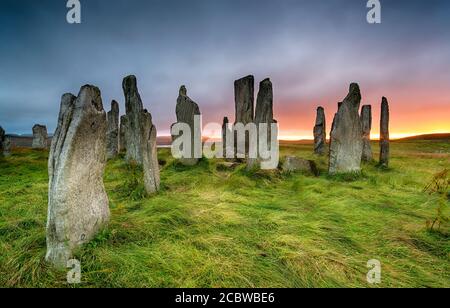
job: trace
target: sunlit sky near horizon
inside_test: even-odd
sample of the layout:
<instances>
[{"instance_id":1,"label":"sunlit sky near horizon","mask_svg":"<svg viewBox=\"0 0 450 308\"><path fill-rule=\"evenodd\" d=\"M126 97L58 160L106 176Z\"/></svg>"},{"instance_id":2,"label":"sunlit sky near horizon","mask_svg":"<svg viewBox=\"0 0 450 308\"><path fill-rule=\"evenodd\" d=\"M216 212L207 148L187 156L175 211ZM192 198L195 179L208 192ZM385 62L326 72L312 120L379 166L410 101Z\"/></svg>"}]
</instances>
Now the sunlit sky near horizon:
<instances>
[{"instance_id":1,"label":"sunlit sky near horizon","mask_svg":"<svg viewBox=\"0 0 450 308\"><path fill-rule=\"evenodd\" d=\"M346 96L350 82L359 82L363 97L362 104L372 104L374 120L373 137L378 137L379 110L382 96L387 96L391 106L391 131L394 138L419 134L450 132L450 1L425 1L382 0L382 24L372 26L366 22L366 0L327 0L323 1L281 0L196 0L186 1L164 0L82 0L82 25L71 25L66 22L66 1L0 0L0 125L9 133L29 134L34 123L46 124L50 133L55 129L62 94L68 92L77 94L83 84L94 84L101 89L105 109L109 111L111 99L118 100L123 114L125 108L121 85L123 77L132 74L137 75L139 88L145 107L151 112L160 135L169 135L169 127L175 120L175 109L179 86L186 84L189 96L199 104L203 115L203 123L214 122L221 123L224 116L234 119L233 80L251 74L255 76L256 97L259 82L269 76L274 84L274 108L282 139L311 139L317 105L326 109L329 132L337 104Z\"/></svg>"}]
</instances>

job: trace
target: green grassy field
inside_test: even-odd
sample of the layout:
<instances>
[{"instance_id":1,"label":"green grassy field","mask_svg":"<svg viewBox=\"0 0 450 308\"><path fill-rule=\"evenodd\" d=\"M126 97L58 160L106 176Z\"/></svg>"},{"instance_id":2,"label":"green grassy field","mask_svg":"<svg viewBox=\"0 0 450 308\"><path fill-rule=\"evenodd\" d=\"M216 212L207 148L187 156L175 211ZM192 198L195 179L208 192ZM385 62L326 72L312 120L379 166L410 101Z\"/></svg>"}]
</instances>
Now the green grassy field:
<instances>
[{"instance_id":1,"label":"green grassy field","mask_svg":"<svg viewBox=\"0 0 450 308\"><path fill-rule=\"evenodd\" d=\"M372 287L366 282L367 262L373 258L382 262L382 283L377 287L450 287L450 245L448 224L433 232L427 230L426 221L433 218L440 203L444 202L448 211L449 199L424 193L423 189L436 173L450 167L450 143L433 141L393 142L391 170L379 170L374 163L365 165L362 176L329 177L326 173L326 159L311 155L312 145L291 144L282 146L282 155L293 154L316 160L323 174L317 178L300 174L282 174L278 172L246 172L243 166L232 171L217 167L218 162L204 160L196 167L189 168L180 166L170 158L169 150L160 150L160 159L167 161L162 171L162 191L155 196L145 197L139 169L128 165L121 159L109 162L105 174L105 185L110 198L111 223L95 240L77 252L76 257L82 263L82 284L77 287ZM17 150L12 157L0 160L0 287L66 287L66 272L53 269L45 263L45 229L47 205L47 152Z\"/></svg>"}]
</instances>

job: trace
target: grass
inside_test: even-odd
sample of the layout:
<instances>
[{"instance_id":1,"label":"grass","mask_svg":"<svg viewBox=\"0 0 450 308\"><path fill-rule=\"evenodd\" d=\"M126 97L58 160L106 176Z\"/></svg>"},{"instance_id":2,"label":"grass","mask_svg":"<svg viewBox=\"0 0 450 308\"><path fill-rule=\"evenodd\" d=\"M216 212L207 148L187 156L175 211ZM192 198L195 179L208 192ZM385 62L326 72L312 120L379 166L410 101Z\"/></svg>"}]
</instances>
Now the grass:
<instances>
[{"instance_id":1,"label":"grass","mask_svg":"<svg viewBox=\"0 0 450 308\"><path fill-rule=\"evenodd\" d=\"M227 171L216 161L202 160L197 167L184 167L173 161L168 150L159 150L160 159L166 162L161 174L163 190L155 196L145 197L140 167L127 165L121 157L109 162L105 174L105 184L109 196L112 215L110 225L90 243L75 253L82 266L82 287L372 287L366 282L367 262L373 258L382 262L382 287L450 287L450 245L448 224L441 227L440 232L427 231L426 222L434 217L442 197L424 193L423 189L435 174L450 166L450 143L410 141L393 143L391 169L381 170L374 164L365 164L363 174L329 177L326 173L327 160L311 155L312 145L291 144L282 146L282 155L292 154L315 160L321 172L319 177L258 171L247 172L243 166ZM47 152L19 149L9 158L0 159L0 287L66 287L66 272L52 269L45 262L45 229L47 205Z\"/></svg>"}]
</instances>

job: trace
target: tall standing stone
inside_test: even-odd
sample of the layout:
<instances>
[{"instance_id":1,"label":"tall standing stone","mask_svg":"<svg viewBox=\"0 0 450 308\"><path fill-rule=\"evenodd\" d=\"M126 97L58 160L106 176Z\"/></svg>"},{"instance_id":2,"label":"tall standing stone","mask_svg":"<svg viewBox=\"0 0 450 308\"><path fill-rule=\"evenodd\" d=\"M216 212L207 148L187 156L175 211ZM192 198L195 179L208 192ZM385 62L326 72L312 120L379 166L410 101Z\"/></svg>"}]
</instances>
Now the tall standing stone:
<instances>
[{"instance_id":1,"label":"tall standing stone","mask_svg":"<svg viewBox=\"0 0 450 308\"><path fill-rule=\"evenodd\" d=\"M367 162L371 162L373 159L373 154L371 144L371 139L372 117L372 109L371 105L364 105L362 108L361 115L361 119L363 134L362 133L363 144L363 148L362 161Z\"/></svg>"},{"instance_id":2,"label":"tall standing stone","mask_svg":"<svg viewBox=\"0 0 450 308\"><path fill-rule=\"evenodd\" d=\"M6 136L5 138L5 133L4 129L0 126L0 156L3 152L4 144L5 140Z\"/></svg>"},{"instance_id":3,"label":"tall standing stone","mask_svg":"<svg viewBox=\"0 0 450 308\"><path fill-rule=\"evenodd\" d=\"M48 145L48 141L47 143L48 137L47 130L46 126L37 124L33 127L33 135L32 148L35 149L47 149Z\"/></svg>"},{"instance_id":4,"label":"tall standing stone","mask_svg":"<svg viewBox=\"0 0 450 308\"><path fill-rule=\"evenodd\" d=\"M338 111L335 117L334 126L331 133L330 150L329 173L331 174L353 172L360 172L363 146L362 137L362 127L359 114L361 95L359 87L357 84L353 83L350 87L349 93L340 106Z\"/></svg>"},{"instance_id":5,"label":"tall standing stone","mask_svg":"<svg viewBox=\"0 0 450 308\"><path fill-rule=\"evenodd\" d=\"M186 157L179 160L181 163L188 166L196 165L198 162L198 158L194 158L197 151L195 150L202 146L200 123L195 123L196 115L199 120L201 113L198 104L191 100L187 94L187 90L184 85L180 87L179 94L177 101L176 110L177 123L182 123L186 124L190 127L191 133L190 139L191 145L190 157ZM173 136L173 140L177 140L176 139L181 136Z\"/></svg>"},{"instance_id":6,"label":"tall standing stone","mask_svg":"<svg viewBox=\"0 0 450 308\"><path fill-rule=\"evenodd\" d=\"M245 126L250 123L254 123L254 76L249 75L234 82L235 98L235 124L242 124ZM237 134L235 131L235 153L248 155L249 151L250 136L246 132L245 143L245 153L237 153L238 148L237 139Z\"/></svg>"},{"instance_id":7,"label":"tall standing stone","mask_svg":"<svg viewBox=\"0 0 450 308\"><path fill-rule=\"evenodd\" d=\"M222 137L223 153L223 157L226 158L231 158L234 154L233 147L232 145L228 145L229 141L228 137L229 138L231 137L232 131L229 126L229 121L228 117L224 117L223 121L222 130Z\"/></svg>"},{"instance_id":8,"label":"tall standing stone","mask_svg":"<svg viewBox=\"0 0 450 308\"><path fill-rule=\"evenodd\" d=\"M110 159L114 158L118 155L119 151L119 105L114 99L111 104L111 109L107 115L107 158Z\"/></svg>"},{"instance_id":9,"label":"tall standing stone","mask_svg":"<svg viewBox=\"0 0 450 308\"><path fill-rule=\"evenodd\" d=\"M103 182L103 178L106 161L106 139L107 123L106 114L103 108L100 90L94 86L86 85L81 88L78 97L66 93L62 98L57 128L51 144L48 167L49 173L49 194L47 232L47 249L46 260L59 267L65 267L67 262L72 256L74 249L90 241L102 227L106 225L109 220L109 203Z\"/></svg>"},{"instance_id":10,"label":"tall standing stone","mask_svg":"<svg viewBox=\"0 0 450 308\"><path fill-rule=\"evenodd\" d=\"M144 181L146 190L148 194L158 191L160 186L160 174L157 153L157 148L156 137L157 133L156 128L152 122L152 116L147 110L143 108L143 104L137 88L137 81L135 76L129 76L123 79L123 89L125 97L126 115L123 119L126 128L125 133L126 157L128 161L133 161L143 166L144 172Z\"/></svg>"},{"instance_id":11,"label":"tall standing stone","mask_svg":"<svg viewBox=\"0 0 450 308\"><path fill-rule=\"evenodd\" d=\"M12 145L11 142L11 138L7 136L6 136L4 141L3 144L3 154L6 158L7 157L11 156L11 149Z\"/></svg>"},{"instance_id":12,"label":"tall standing stone","mask_svg":"<svg viewBox=\"0 0 450 308\"><path fill-rule=\"evenodd\" d=\"M126 142L127 120L127 116L125 115L120 118L119 141L119 152L126 152Z\"/></svg>"},{"instance_id":13,"label":"tall standing stone","mask_svg":"<svg viewBox=\"0 0 450 308\"><path fill-rule=\"evenodd\" d=\"M277 123L278 122L274 119L273 104L274 97L273 94L273 86L271 80L268 78L260 82L259 89L257 97L255 116L254 122L258 129L258 142L262 142L265 143L267 151L271 150L272 133L277 133L272 131L272 124ZM265 140L260 140L262 136L263 131L261 131L260 124L267 124L267 129L266 133L267 139ZM262 153L259 152L262 150L258 145L258 158L260 159ZM249 162L251 165L252 163L250 160Z\"/></svg>"},{"instance_id":14,"label":"tall standing stone","mask_svg":"<svg viewBox=\"0 0 450 308\"><path fill-rule=\"evenodd\" d=\"M387 99L384 96L382 99L381 111L380 132L380 166L387 168L389 167L390 153L390 140L389 125L390 117L389 104Z\"/></svg>"},{"instance_id":15,"label":"tall standing stone","mask_svg":"<svg viewBox=\"0 0 450 308\"><path fill-rule=\"evenodd\" d=\"M314 150L315 154L322 155L324 155L326 151L326 121L325 112L323 107L318 107L317 110L315 127L314 128Z\"/></svg>"}]
</instances>

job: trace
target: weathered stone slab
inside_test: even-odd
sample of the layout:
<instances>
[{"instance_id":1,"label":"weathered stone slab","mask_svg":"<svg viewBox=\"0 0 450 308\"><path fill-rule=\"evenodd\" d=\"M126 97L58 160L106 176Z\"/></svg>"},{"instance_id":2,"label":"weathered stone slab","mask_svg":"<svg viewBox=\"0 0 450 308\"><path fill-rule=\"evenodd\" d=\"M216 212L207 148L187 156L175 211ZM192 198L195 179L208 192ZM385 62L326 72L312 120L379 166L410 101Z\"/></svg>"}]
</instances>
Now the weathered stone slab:
<instances>
[{"instance_id":1,"label":"weathered stone slab","mask_svg":"<svg viewBox=\"0 0 450 308\"><path fill-rule=\"evenodd\" d=\"M314 150L315 154L320 155L324 155L326 152L326 121L325 112L323 107L318 107L316 117L316 121L314 129Z\"/></svg>"},{"instance_id":2,"label":"weathered stone slab","mask_svg":"<svg viewBox=\"0 0 450 308\"><path fill-rule=\"evenodd\" d=\"M119 153L126 152L126 138L127 132L126 134L127 128L127 116L125 115L120 118L119 143Z\"/></svg>"},{"instance_id":3,"label":"weathered stone slab","mask_svg":"<svg viewBox=\"0 0 450 308\"><path fill-rule=\"evenodd\" d=\"M111 109L107 115L107 125L108 123L107 132L107 158L110 159L114 158L118 155L119 151L119 106L118 102L113 100L111 104Z\"/></svg>"},{"instance_id":4,"label":"weathered stone slab","mask_svg":"<svg viewBox=\"0 0 450 308\"><path fill-rule=\"evenodd\" d=\"M12 148L11 142L11 138L7 136L6 136L3 142L3 154L6 158L7 157L11 156L11 146ZM1 151L0 153L1 155Z\"/></svg>"},{"instance_id":5,"label":"weathered stone slab","mask_svg":"<svg viewBox=\"0 0 450 308\"><path fill-rule=\"evenodd\" d=\"M389 125L390 117L389 104L387 98L383 97L382 100L381 110L380 133L380 166L385 167L385 168L389 167L390 153L390 138Z\"/></svg>"},{"instance_id":6,"label":"weathered stone slab","mask_svg":"<svg viewBox=\"0 0 450 308\"><path fill-rule=\"evenodd\" d=\"M359 114L359 111L361 99L361 93L358 85L354 83L350 85L349 93L340 106L335 118L331 134L329 172L330 174L356 172L360 172L363 147L362 136L362 126Z\"/></svg>"},{"instance_id":7,"label":"weathered stone slab","mask_svg":"<svg viewBox=\"0 0 450 308\"><path fill-rule=\"evenodd\" d=\"M47 143L48 137L47 130L46 126L37 124L33 127L33 137L32 148L35 149L47 149L48 147L48 141Z\"/></svg>"},{"instance_id":8,"label":"weathered stone slab","mask_svg":"<svg viewBox=\"0 0 450 308\"><path fill-rule=\"evenodd\" d=\"M78 97L66 93L62 98L57 128L52 141L49 158L49 194L47 232L47 249L46 260L59 267L65 267L67 260L71 258L74 249L90 241L109 220L109 203L103 182L103 176L106 163L106 135L107 125L106 114L103 108L100 90L94 86L86 85L81 88Z\"/></svg>"},{"instance_id":9,"label":"weathered stone slab","mask_svg":"<svg viewBox=\"0 0 450 308\"><path fill-rule=\"evenodd\" d=\"M309 174L316 176L318 176L319 172L317 166L314 161L312 161L293 156L290 156L286 157L282 165L282 170L285 172L299 172Z\"/></svg>"},{"instance_id":10,"label":"weathered stone slab","mask_svg":"<svg viewBox=\"0 0 450 308\"><path fill-rule=\"evenodd\" d=\"M363 143L363 148L362 161L367 162L371 162L373 159L373 154L371 144L371 139L372 117L372 108L370 105L366 105L362 107L361 116L362 129L363 133L362 135Z\"/></svg>"}]
</instances>

